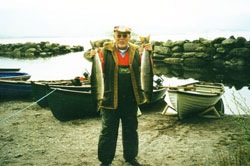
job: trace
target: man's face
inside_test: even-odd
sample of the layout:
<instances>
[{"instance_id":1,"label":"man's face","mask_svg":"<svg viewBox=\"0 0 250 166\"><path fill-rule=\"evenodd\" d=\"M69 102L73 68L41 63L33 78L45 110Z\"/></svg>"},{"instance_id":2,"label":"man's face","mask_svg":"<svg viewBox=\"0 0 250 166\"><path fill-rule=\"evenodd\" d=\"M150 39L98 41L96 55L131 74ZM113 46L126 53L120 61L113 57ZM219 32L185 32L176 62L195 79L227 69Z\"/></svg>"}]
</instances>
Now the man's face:
<instances>
[{"instance_id":1,"label":"man's face","mask_svg":"<svg viewBox=\"0 0 250 166\"><path fill-rule=\"evenodd\" d=\"M114 38L116 42L118 48L121 49L126 49L128 45L128 43L131 37L130 34L126 33L119 32L115 32L114 34Z\"/></svg>"}]
</instances>

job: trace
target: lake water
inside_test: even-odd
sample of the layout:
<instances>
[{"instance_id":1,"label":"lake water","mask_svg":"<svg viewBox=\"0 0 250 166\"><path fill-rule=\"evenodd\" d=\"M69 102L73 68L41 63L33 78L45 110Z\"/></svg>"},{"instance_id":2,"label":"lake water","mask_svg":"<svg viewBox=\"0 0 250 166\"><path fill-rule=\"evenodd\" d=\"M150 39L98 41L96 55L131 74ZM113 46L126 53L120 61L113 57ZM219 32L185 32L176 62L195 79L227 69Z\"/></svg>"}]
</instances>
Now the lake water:
<instances>
[{"instance_id":1,"label":"lake water","mask_svg":"<svg viewBox=\"0 0 250 166\"><path fill-rule=\"evenodd\" d=\"M0 68L21 68L21 71L29 73L31 76L31 80L52 80L71 79L77 76L82 76L83 72L87 71L91 72L91 63L83 58L83 52L79 52L77 53L71 53L64 55L54 57L46 58L40 58L32 60L27 60L13 59L4 57L0 57ZM232 109L234 114L238 114L239 111L241 114L245 114L238 106L234 104L235 98L243 98L239 100L244 100L246 101L241 103L245 104L244 108L248 109L248 113L250 113L249 109L250 107L250 91L246 86L240 89L241 90L236 90L234 87L230 88L226 86L225 89L225 93L222 97L225 105L225 114L232 114ZM12 39L1 39L0 43L16 43L35 42L48 41L52 43L66 44L71 46L76 45L80 45L84 46L85 51L90 48L89 40L96 40L105 39L105 37L90 37L88 38L34 38ZM165 76L163 84L167 86L174 86L181 85L187 83L198 81L199 80L193 78L185 79L174 77L169 77Z\"/></svg>"}]
</instances>

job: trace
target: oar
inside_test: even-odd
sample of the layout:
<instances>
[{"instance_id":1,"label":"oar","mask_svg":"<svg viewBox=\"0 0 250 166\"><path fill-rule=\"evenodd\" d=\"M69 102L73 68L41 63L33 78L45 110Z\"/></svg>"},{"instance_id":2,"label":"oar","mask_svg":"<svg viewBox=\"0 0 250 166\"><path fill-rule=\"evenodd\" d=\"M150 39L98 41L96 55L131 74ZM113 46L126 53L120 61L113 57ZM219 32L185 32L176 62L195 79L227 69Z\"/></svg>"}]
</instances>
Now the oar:
<instances>
[{"instance_id":1,"label":"oar","mask_svg":"<svg viewBox=\"0 0 250 166\"><path fill-rule=\"evenodd\" d=\"M196 87L191 87L177 86L178 87L170 86L161 86L158 88L163 88L176 89L187 89L191 90L194 89L195 91Z\"/></svg>"}]
</instances>

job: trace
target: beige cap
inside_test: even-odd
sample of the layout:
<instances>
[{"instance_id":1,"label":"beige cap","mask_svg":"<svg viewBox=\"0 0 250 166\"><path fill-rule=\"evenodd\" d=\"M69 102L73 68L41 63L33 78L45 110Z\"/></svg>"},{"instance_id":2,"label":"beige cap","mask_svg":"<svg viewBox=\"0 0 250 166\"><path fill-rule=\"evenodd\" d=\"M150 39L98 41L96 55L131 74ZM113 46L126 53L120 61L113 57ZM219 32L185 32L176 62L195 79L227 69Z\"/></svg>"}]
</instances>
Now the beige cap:
<instances>
[{"instance_id":1,"label":"beige cap","mask_svg":"<svg viewBox=\"0 0 250 166\"><path fill-rule=\"evenodd\" d=\"M115 26L114 28L114 32L120 32L127 33L131 33L131 29L127 27L123 26Z\"/></svg>"}]
</instances>

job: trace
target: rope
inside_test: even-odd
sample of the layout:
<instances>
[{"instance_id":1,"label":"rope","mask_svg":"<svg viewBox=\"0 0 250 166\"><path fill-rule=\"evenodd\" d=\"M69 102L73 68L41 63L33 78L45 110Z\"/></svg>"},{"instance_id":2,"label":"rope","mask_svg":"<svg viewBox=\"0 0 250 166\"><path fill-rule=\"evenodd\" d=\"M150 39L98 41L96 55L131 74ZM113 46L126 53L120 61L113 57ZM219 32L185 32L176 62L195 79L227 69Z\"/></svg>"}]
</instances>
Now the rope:
<instances>
[{"instance_id":1,"label":"rope","mask_svg":"<svg viewBox=\"0 0 250 166\"><path fill-rule=\"evenodd\" d=\"M38 100L34 102L28 106L24 108L21 110L20 110L13 114L4 119L0 120L0 123L4 122L11 118L24 111L35 104L39 102L51 94L55 91L57 90L55 89L53 90Z\"/></svg>"}]
</instances>

